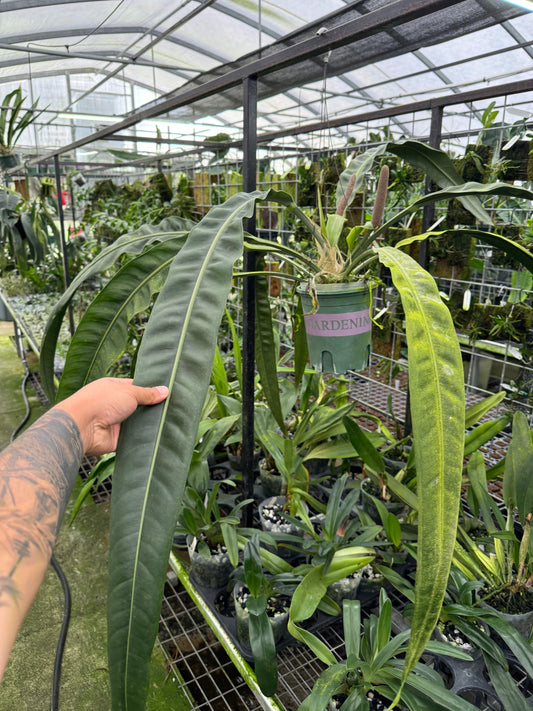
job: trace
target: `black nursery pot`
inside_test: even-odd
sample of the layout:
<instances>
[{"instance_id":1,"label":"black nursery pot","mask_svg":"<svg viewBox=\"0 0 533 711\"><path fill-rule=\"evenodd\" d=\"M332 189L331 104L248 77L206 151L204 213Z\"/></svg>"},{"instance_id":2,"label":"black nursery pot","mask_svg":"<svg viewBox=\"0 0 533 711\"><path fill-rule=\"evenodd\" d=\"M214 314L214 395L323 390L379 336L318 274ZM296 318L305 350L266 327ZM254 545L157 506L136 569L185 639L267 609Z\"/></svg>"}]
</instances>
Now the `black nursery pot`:
<instances>
[{"instance_id":1,"label":"black nursery pot","mask_svg":"<svg viewBox=\"0 0 533 711\"><path fill-rule=\"evenodd\" d=\"M234 596L235 614L237 637L240 643L245 647L250 648L249 629L249 612L246 605L247 588L240 583L236 583L233 592ZM274 598L270 598L267 613L268 618L273 631L274 639L276 644L280 642L287 628L289 613L290 599L285 596L281 595Z\"/></svg>"},{"instance_id":2,"label":"black nursery pot","mask_svg":"<svg viewBox=\"0 0 533 711\"><path fill-rule=\"evenodd\" d=\"M277 496L280 496L283 492L283 479L279 473L269 470L267 466L266 459L262 458L259 462L259 469L260 479L263 495L266 498Z\"/></svg>"}]
</instances>

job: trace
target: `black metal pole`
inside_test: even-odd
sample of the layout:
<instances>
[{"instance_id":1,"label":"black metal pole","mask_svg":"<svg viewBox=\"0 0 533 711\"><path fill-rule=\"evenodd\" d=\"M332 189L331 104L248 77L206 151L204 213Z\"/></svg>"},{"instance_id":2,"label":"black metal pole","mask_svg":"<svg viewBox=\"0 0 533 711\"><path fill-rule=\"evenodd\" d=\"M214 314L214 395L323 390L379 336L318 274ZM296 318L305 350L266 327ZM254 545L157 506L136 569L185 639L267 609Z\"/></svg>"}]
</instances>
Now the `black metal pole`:
<instances>
[{"instance_id":1,"label":"black metal pole","mask_svg":"<svg viewBox=\"0 0 533 711\"><path fill-rule=\"evenodd\" d=\"M255 277L245 277L243 281L243 309L242 384L242 455L243 491L245 498L253 498L254 468L254 392L255 366ZM257 77L246 77L243 83L243 191L250 192L256 189L257 108ZM255 270L255 254L251 252L244 252L244 272L250 272ZM244 220L244 228L247 233L255 234L255 216ZM245 525L251 527L253 518L253 508L249 505L245 511Z\"/></svg>"},{"instance_id":2,"label":"black metal pole","mask_svg":"<svg viewBox=\"0 0 533 711\"><path fill-rule=\"evenodd\" d=\"M66 245L64 215L62 201L62 195L61 178L59 160L59 155L54 155L54 164L56 187L58 210L58 214L60 226L60 243L64 276L64 282L65 290L70 286L70 278ZM69 304L69 325L71 336L75 330L72 308Z\"/></svg>"},{"instance_id":3,"label":"black metal pole","mask_svg":"<svg viewBox=\"0 0 533 711\"><path fill-rule=\"evenodd\" d=\"M429 143L432 148L439 148L441 142L443 113L444 105L437 105L432 108ZM423 210L422 225L422 232L427 231L435 221L435 205L432 203L425 206ZM429 249L428 240L422 240L420 245L418 261L423 268L427 269L429 262ZM409 390L407 393L405 414L404 421L404 436L408 436L412 430L412 423L410 405ZM426 176L425 187L425 194L430 193L432 189L430 176Z\"/></svg>"}]
</instances>

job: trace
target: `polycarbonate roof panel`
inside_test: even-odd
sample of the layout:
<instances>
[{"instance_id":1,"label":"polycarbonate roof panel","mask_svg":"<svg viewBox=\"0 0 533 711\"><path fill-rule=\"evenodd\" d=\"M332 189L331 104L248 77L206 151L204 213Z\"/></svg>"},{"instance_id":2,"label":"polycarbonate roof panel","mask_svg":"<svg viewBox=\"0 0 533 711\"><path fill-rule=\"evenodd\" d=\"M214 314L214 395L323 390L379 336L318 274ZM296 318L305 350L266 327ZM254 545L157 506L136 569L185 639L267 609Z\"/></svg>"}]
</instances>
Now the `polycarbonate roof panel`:
<instances>
[{"instance_id":1,"label":"polycarbonate roof panel","mask_svg":"<svg viewBox=\"0 0 533 711\"><path fill-rule=\"evenodd\" d=\"M131 0L0 0L0 97L17 85L58 113L80 112L115 117L152 106L204 85L259 60L306 44L316 37L354 28L353 37L295 63L290 63L259 76L259 126L286 126L387 106L393 106L500 81L515 74L518 78L533 78L532 51L519 45L533 40L533 15L502 0L451 0L437 4L437 0L257 0ZM206 117L206 126L220 124L240 130L242 87L237 85L188 106L179 106L169 115L186 123L182 134L190 133L190 123ZM389 20L367 32L356 30L381 12L391 14ZM82 127L95 129L101 126L95 117L93 125L83 118ZM48 95L52 75L60 88ZM158 97L143 105L138 103L140 97ZM176 138L180 135L179 125L174 122ZM407 14L417 8L415 19ZM81 92L72 91L82 83Z\"/></svg>"}]
</instances>

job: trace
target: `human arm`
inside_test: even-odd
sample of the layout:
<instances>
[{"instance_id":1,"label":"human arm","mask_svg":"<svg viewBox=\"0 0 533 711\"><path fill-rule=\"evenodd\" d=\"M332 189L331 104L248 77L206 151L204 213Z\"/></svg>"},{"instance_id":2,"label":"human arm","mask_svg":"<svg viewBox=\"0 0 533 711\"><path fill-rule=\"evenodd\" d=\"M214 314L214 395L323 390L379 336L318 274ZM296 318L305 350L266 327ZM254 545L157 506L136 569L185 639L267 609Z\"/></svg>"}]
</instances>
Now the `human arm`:
<instances>
[{"instance_id":1,"label":"human arm","mask_svg":"<svg viewBox=\"0 0 533 711\"><path fill-rule=\"evenodd\" d=\"M84 453L95 455L115 451L121 422L134 412L138 405L151 405L159 403L167 397L168 388L143 388L136 386L128 379L104 378L87 385L76 393L52 408L0 454L0 679L5 667L16 634L44 577L66 506Z\"/></svg>"}]
</instances>

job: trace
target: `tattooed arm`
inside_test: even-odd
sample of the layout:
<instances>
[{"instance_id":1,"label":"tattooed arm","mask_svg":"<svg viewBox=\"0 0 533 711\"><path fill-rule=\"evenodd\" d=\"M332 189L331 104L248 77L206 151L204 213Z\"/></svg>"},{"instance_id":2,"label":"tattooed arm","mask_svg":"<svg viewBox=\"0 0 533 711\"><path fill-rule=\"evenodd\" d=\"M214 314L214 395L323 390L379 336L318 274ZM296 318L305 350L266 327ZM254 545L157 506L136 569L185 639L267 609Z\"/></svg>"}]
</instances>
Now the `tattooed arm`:
<instances>
[{"instance_id":1,"label":"tattooed arm","mask_svg":"<svg viewBox=\"0 0 533 711\"><path fill-rule=\"evenodd\" d=\"M44 577L65 509L84 453L97 456L115 450L121 422L134 412L138 404L155 405L168 397L167 387L141 388L128 379L104 378L88 385L50 410L0 454L0 680L20 625Z\"/></svg>"}]
</instances>

